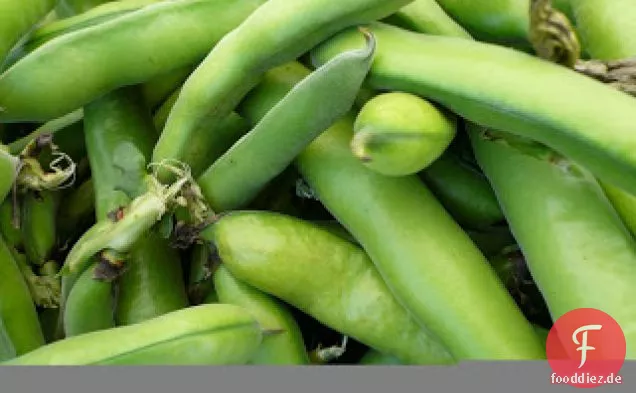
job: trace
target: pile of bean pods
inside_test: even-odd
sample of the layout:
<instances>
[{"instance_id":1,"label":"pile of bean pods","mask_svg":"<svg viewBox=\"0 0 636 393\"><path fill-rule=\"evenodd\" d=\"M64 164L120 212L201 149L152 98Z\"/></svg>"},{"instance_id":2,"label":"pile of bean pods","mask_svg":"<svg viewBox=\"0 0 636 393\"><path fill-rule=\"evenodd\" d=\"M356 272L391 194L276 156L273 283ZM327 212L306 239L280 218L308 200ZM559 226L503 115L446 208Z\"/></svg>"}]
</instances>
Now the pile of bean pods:
<instances>
[{"instance_id":1,"label":"pile of bean pods","mask_svg":"<svg viewBox=\"0 0 636 393\"><path fill-rule=\"evenodd\" d=\"M636 359L636 91L636 1L621 0L0 0L0 365L292 365L355 364L452 365L465 360L545 360L547 334L555 320L573 309L596 308L612 316L625 332L627 359Z\"/></svg>"}]
</instances>

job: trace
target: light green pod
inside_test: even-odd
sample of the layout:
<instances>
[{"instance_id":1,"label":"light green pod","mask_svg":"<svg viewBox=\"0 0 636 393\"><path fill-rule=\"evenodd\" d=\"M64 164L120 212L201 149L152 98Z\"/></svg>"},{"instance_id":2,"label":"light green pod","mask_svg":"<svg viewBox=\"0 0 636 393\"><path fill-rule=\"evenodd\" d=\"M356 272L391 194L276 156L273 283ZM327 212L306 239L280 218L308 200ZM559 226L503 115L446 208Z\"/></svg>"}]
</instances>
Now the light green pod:
<instances>
[{"instance_id":1,"label":"light green pod","mask_svg":"<svg viewBox=\"0 0 636 393\"><path fill-rule=\"evenodd\" d=\"M96 331L108 329L114 327L114 299L112 291L112 284L109 282L95 281L94 274L95 263L83 272L73 286L67 298L63 312L63 324L66 337L70 337Z\"/></svg>"},{"instance_id":2,"label":"light green pod","mask_svg":"<svg viewBox=\"0 0 636 393\"><path fill-rule=\"evenodd\" d=\"M7 57L0 71L6 70L26 55L54 38L82 29L106 22L124 14L138 9L146 5L157 2L159 0L126 0L124 1L112 1L108 4L103 4L88 11L76 14L67 10L71 16L60 19L55 19L49 23L43 23L38 27L31 31L27 38L26 42L13 48ZM61 0L57 12L61 9L65 0Z\"/></svg>"},{"instance_id":3,"label":"light green pod","mask_svg":"<svg viewBox=\"0 0 636 393\"><path fill-rule=\"evenodd\" d=\"M215 365L245 364L255 353L259 347L262 339L262 330L248 311L233 305L215 304L198 306L176 311L148 321L133 325L94 332L55 342L28 354L3 363L8 366L23 365Z\"/></svg>"},{"instance_id":4,"label":"light green pod","mask_svg":"<svg viewBox=\"0 0 636 393\"><path fill-rule=\"evenodd\" d=\"M180 0L153 4L100 24L57 37L38 48L12 66L0 76L0 107L5 108L0 114L0 122L45 121L62 116L119 87L141 83L174 69L196 63L223 37L238 25L266 0ZM210 23L210 15L214 15L215 23ZM65 92L63 96L58 96L61 91Z\"/></svg>"},{"instance_id":5,"label":"light green pod","mask_svg":"<svg viewBox=\"0 0 636 393\"><path fill-rule=\"evenodd\" d=\"M620 60L636 56L636 2L629 0L572 0L571 5L578 33L580 37L584 48L592 58L603 60Z\"/></svg>"},{"instance_id":6,"label":"light green pod","mask_svg":"<svg viewBox=\"0 0 636 393\"><path fill-rule=\"evenodd\" d=\"M436 0L415 0L384 20L386 22L403 28L422 33L437 35L471 38L471 35L459 24L448 15L440 6Z\"/></svg>"},{"instance_id":7,"label":"light green pod","mask_svg":"<svg viewBox=\"0 0 636 393\"><path fill-rule=\"evenodd\" d=\"M289 216L264 211L260 212L234 212L226 214L202 233L203 238L214 244L223 263L237 278L292 305L333 329L381 351L392 354L411 364L447 364L455 362L445 348L435 337L422 328L396 300L364 251L355 245L315 225Z\"/></svg>"},{"instance_id":8,"label":"light green pod","mask_svg":"<svg viewBox=\"0 0 636 393\"><path fill-rule=\"evenodd\" d=\"M16 354L15 349L7 332L6 332L2 318L0 316L0 362L11 359L15 358Z\"/></svg>"},{"instance_id":9,"label":"light green pod","mask_svg":"<svg viewBox=\"0 0 636 393\"><path fill-rule=\"evenodd\" d=\"M529 36L530 16L530 0L435 0L447 13L468 30L474 37L480 40L491 41L503 43L512 43L525 42Z\"/></svg>"},{"instance_id":10,"label":"light green pod","mask_svg":"<svg viewBox=\"0 0 636 393\"><path fill-rule=\"evenodd\" d=\"M221 212L241 208L245 206L273 179L282 172L307 145L334 122L352 108L357 94L368 72L375 49L375 41L373 36L365 33L367 41L363 48L343 53L319 68L298 84L275 106L265 116L257 125L205 171L197 180L203 194L214 211Z\"/></svg>"},{"instance_id":11,"label":"light green pod","mask_svg":"<svg viewBox=\"0 0 636 393\"><path fill-rule=\"evenodd\" d=\"M26 33L55 6L56 0L0 0L0 65L9 51L19 40Z\"/></svg>"},{"instance_id":12,"label":"light green pod","mask_svg":"<svg viewBox=\"0 0 636 393\"><path fill-rule=\"evenodd\" d=\"M586 167L599 178L636 194L636 140L633 136L634 126L633 115L636 111L636 99L604 84L566 68L509 48L465 39L418 34L380 23L374 23L369 26L379 43L368 81L369 85L377 89L406 91L437 102L471 122L499 130L509 130L519 136L538 141ZM350 29L337 35L314 50L312 58L318 66L341 52L360 46L361 39L354 29Z\"/></svg>"},{"instance_id":13,"label":"light green pod","mask_svg":"<svg viewBox=\"0 0 636 393\"><path fill-rule=\"evenodd\" d=\"M441 156L451 143L456 134L456 121L453 115L445 113L427 101L409 93L393 92L378 95L364 105L358 114L354 126L354 136L351 143L352 152L367 168L388 176L403 176L416 173L424 169Z\"/></svg>"},{"instance_id":14,"label":"light green pod","mask_svg":"<svg viewBox=\"0 0 636 393\"><path fill-rule=\"evenodd\" d=\"M181 160L185 149L193 134L204 119L215 127L236 107L249 91L257 85L263 74L270 69L298 58L325 39L346 27L355 26L388 16L413 0L348 0L335 3L331 0L307 0L303 1L269 0L255 11L237 28L223 38L213 49L187 80L162 133L153 153L153 162L174 159ZM170 179L170 173L160 172L160 180L164 182Z\"/></svg>"},{"instance_id":15,"label":"light green pod","mask_svg":"<svg viewBox=\"0 0 636 393\"><path fill-rule=\"evenodd\" d=\"M265 337L256 355L250 360L250 364L273 365L299 365L310 364L300 329L289 310L275 299L264 293L240 281L224 266L220 266L214 274L214 282L219 303L234 304L244 308L252 314L264 330L272 333Z\"/></svg>"},{"instance_id":16,"label":"light green pod","mask_svg":"<svg viewBox=\"0 0 636 393\"><path fill-rule=\"evenodd\" d=\"M630 300L636 297L636 242L616 213L597 182L586 169L577 164L563 160L555 162L525 152L499 141L492 141L483 135L482 129L473 125L470 129L475 154L479 163L495 191L511 229L522 251L531 274L545 300L553 321L572 310L580 308L596 308L609 314L620 324L625 336L627 348L626 359L636 359L636 308Z\"/></svg>"}]
</instances>

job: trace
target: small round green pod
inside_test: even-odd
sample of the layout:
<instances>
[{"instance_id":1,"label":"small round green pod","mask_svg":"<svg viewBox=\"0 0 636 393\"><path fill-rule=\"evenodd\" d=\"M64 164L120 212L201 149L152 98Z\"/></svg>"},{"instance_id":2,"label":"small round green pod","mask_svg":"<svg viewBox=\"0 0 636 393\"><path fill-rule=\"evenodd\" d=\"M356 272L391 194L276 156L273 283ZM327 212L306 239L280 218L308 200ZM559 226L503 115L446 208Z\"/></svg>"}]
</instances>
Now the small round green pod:
<instances>
[{"instance_id":1,"label":"small round green pod","mask_svg":"<svg viewBox=\"0 0 636 393\"><path fill-rule=\"evenodd\" d=\"M445 113L429 102L415 95L401 92L391 92L375 96L363 106L356 119L351 147L353 154L372 170L388 176L403 176L416 173L424 169L437 159L449 146L456 134L456 119L449 114Z\"/></svg>"}]
</instances>

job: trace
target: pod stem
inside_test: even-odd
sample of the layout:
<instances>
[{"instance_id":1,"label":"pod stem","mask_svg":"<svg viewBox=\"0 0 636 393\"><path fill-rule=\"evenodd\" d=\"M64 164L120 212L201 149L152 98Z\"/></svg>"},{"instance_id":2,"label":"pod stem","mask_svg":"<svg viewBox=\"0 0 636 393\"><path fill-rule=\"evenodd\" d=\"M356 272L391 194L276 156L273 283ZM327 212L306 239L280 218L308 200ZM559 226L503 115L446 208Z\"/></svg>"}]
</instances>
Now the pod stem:
<instances>
[{"instance_id":1,"label":"pod stem","mask_svg":"<svg viewBox=\"0 0 636 393\"><path fill-rule=\"evenodd\" d=\"M38 306L44 308L58 308L61 300L61 280L53 274L46 274L43 276L36 275L26 261L26 257L20 254L16 250L11 250L15 261L19 268L26 283L34 303Z\"/></svg>"},{"instance_id":2,"label":"pod stem","mask_svg":"<svg viewBox=\"0 0 636 393\"><path fill-rule=\"evenodd\" d=\"M503 132L480 128L477 137L493 142L503 144L518 151L523 154L548 163L557 167L563 171L572 175L579 175L580 172L575 164L567 158L550 148L538 142L526 138Z\"/></svg>"},{"instance_id":3,"label":"pod stem","mask_svg":"<svg viewBox=\"0 0 636 393\"><path fill-rule=\"evenodd\" d=\"M341 357L346 351L347 346L348 342L348 336L344 336L342 344L325 348L323 348L319 345L315 350L311 351L309 355L312 363L317 364L323 364L328 363Z\"/></svg>"},{"instance_id":4,"label":"pod stem","mask_svg":"<svg viewBox=\"0 0 636 393\"><path fill-rule=\"evenodd\" d=\"M593 60L576 62L574 69L578 72L614 87L618 90L636 97L636 57L626 59L610 61Z\"/></svg>"},{"instance_id":5,"label":"pod stem","mask_svg":"<svg viewBox=\"0 0 636 393\"><path fill-rule=\"evenodd\" d=\"M76 164L68 155L60 151L53 142L51 134L43 134L32 140L27 145L19 155L20 163L18 164L16 180L14 186L14 190L24 191L29 190L38 191L62 189L74 185L76 170ZM48 171L44 169L36 157L40 154L45 147L50 147L54 159L49 163Z\"/></svg>"},{"instance_id":6,"label":"pod stem","mask_svg":"<svg viewBox=\"0 0 636 393\"><path fill-rule=\"evenodd\" d=\"M581 46L576 34L575 30L567 17L559 11L553 8L551 0L531 0L530 5L530 41L537 54L542 58L569 67L573 67L579 59L581 54Z\"/></svg>"}]
</instances>

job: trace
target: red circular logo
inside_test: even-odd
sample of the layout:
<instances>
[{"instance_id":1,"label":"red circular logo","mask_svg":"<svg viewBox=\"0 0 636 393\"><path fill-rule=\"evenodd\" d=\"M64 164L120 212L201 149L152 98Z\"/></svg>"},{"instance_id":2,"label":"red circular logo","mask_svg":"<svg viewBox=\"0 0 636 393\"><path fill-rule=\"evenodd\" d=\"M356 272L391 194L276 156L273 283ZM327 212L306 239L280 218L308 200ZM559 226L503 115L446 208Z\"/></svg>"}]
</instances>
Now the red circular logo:
<instances>
[{"instance_id":1,"label":"red circular logo","mask_svg":"<svg viewBox=\"0 0 636 393\"><path fill-rule=\"evenodd\" d=\"M549 333L546 345L547 359L552 369L551 382L557 384L568 384L576 387L585 388L597 387L606 384L615 384L622 383L622 377L618 374L624 363L626 354L626 342L624 334L618 322L605 312L591 308L574 309L560 317L554 324Z\"/></svg>"}]
</instances>

